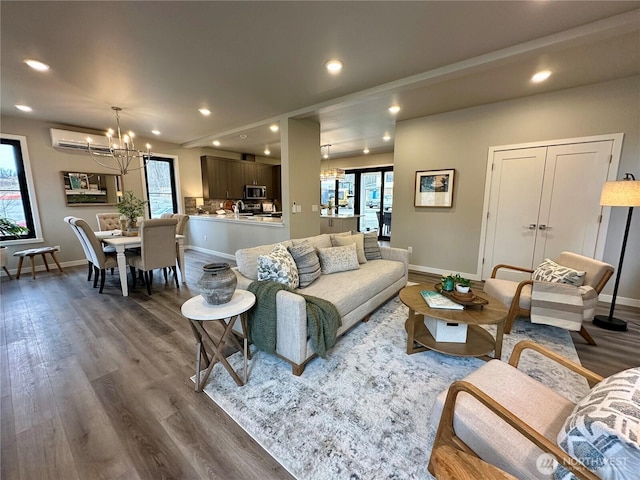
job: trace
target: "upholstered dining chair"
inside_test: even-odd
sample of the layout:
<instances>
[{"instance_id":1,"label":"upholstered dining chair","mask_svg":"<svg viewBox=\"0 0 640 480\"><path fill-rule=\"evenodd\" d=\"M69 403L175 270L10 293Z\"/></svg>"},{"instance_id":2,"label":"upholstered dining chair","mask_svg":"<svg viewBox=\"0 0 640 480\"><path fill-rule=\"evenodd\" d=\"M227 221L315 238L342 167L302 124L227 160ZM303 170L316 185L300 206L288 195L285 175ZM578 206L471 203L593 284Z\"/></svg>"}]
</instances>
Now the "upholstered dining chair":
<instances>
[{"instance_id":1,"label":"upholstered dining chair","mask_svg":"<svg viewBox=\"0 0 640 480\"><path fill-rule=\"evenodd\" d=\"M113 269L117 267L117 261L115 255L105 253L99 240L89 225L84 219L73 217L69 222L77 228L84 242L92 264L94 269L95 274L93 287L97 287L98 277L100 277L100 288L99 293L103 292L105 281L105 270L108 268Z\"/></svg>"},{"instance_id":2,"label":"upholstered dining chair","mask_svg":"<svg viewBox=\"0 0 640 480\"><path fill-rule=\"evenodd\" d=\"M151 296L151 289L153 278L153 270L168 267L172 268L174 275L176 287L179 288L176 272L176 227L178 220L172 218L168 219L158 219L146 220L141 223L139 229L139 233L141 241L141 248L140 255L130 257L128 261L130 266L133 279L133 285L135 288L136 278L135 269L141 270L144 274L144 278L147 288L147 293Z\"/></svg>"},{"instance_id":3,"label":"upholstered dining chair","mask_svg":"<svg viewBox=\"0 0 640 480\"><path fill-rule=\"evenodd\" d=\"M526 317L531 316L532 294L534 280L530 278L521 282L498 278L501 270L508 270L532 274L535 279L534 269L503 264L499 264L494 267L490 278L485 280L484 291L489 295L499 300L510 309L505 324L504 332L509 333L517 317L521 316ZM582 285L592 287L597 296L602 290L614 271L613 265L571 252L563 252L554 260L557 265L580 273L584 272ZM569 325L559 319L558 321L538 322L559 326L576 331L591 345L597 345L584 326L581 321L573 325ZM550 282L542 282L549 292L556 292L561 295L575 287L561 282L558 277Z\"/></svg>"},{"instance_id":4,"label":"upholstered dining chair","mask_svg":"<svg viewBox=\"0 0 640 480\"><path fill-rule=\"evenodd\" d=\"M79 229L70 220L77 218L73 216L68 216L64 218L64 222L68 223L71 229L77 237L81 246L83 250L88 263L88 274L87 281L90 281L91 279L94 268L93 267L93 258L89 249Z\"/></svg>"},{"instance_id":5,"label":"upholstered dining chair","mask_svg":"<svg viewBox=\"0 0 640 480\"><path fill-rule=\"evenodd\" d=\"M120 214L116 212L111 212L109 213L97 213L96 216L99 231L107 231L116 230L120 229Z\"/></svg>"},{"instance_id":6,"label":"upholstered dining chair","mask_svg":"<svg viewBox=\"0 0 640 480\"><path fill-rule=\"evenodd\" d=\"M189 221L189 215L183 214L163 213L160 218L162 219L175 218L178 222L176 226L176 234L183 235L188 221ZM178 266L183 272L183 267L184 266L180 265L179 258L180 258L178 250L179 247L176 243L176 257L178 260ZM167 268L164 268L163 271L165 281L167 281Z\"/></svg>"}]
</instances>

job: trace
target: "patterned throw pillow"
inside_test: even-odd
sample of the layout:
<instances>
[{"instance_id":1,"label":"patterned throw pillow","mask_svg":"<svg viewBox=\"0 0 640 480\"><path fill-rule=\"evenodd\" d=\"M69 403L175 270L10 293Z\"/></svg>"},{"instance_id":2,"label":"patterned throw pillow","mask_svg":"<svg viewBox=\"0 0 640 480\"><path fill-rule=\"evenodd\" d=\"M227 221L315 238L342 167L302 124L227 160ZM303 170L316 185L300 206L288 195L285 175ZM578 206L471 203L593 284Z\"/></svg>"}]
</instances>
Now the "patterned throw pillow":
<instances>
[{"instance_id":1,"label":"patterned throw pillow","mask_svg":"<svg viewBox=\"0 0 640 480\"><path fill-rule=\"evenodd\" d=\"M322 248L318 249L322 274L327 274L358 269L360 268L357 255L355 242L347 245L338 247Z\"/></svg>"},{"instance_id":2,"label":"patterned throw pillow","mask_svg":"<svg viewBox=\"0 0 640 480\"><path fill-rule=\"evenodd\" d=\"M581 286L583 285L586 272L576 270L560 265L549 259L545 259L535 270L532 275L532 280L556 283L565 283L577 286Z\"/></svg>"},{"instance_id":3,"label":"patterned throw pillow","mask_svg":"<svg viewBox=\"0 0 640 480\"><path fill-rule=\"evenodd\" d=\"M381 251L378 242L378 235L377 231L373 231L364 233L364 251L366 259L369 260L382 259Z\"/></svg>"},{"instance_id":4,"label":"patterned throw pillow","mask_svg":"<svg viewBox=\"0 0 640 480\"><path fill-rule=\"evenodd\" d=\"M299 288L305 288L321 276L321 271L319 259L315 249L307 239L302 242L288 248L289 251L295 262L299 277Z\"/></svg>"},{"instance_id":5,"label":"patterned throw pillow","mask_svg":"<svg viewBox=\"0 0 640 480\"><path fill-rule=\"evenodd\" d=\"M295 261L285 246L279 242L268 255L260 255L258 258L258 281L265 280L272 280L286 285L292 288L297 288L299 284L299 277Z\"/></svg>"},{"instance_id":6,"label":"patterned throw pillow","mask_svg":"<svg viewBox=\"0 0 640 480\"><path fill-rule=\"evenodd\" d=\"M346 234L332 235L331 237L332 245L335 247L340 246L344 246L353 243L356 245L356 251L359 263L362 264L367 262L364 249L364 235L361 233L357 233L355 234Z\"/></svg>"},{"instance_id":7,"label":"patterned throw pillow","mask_svg":"<svg viewBox=\"0 0 640 480\"><path fill-rule=\"evenodd\" d=\"M558 445L567 453L578 460L600 478L637 479L640 466L640 366L612 375L595 386L576 406L557 436ZM562 466L558 466L554 475L556 479L564 479L576 478Z\"/></svg>"}]
</instances>

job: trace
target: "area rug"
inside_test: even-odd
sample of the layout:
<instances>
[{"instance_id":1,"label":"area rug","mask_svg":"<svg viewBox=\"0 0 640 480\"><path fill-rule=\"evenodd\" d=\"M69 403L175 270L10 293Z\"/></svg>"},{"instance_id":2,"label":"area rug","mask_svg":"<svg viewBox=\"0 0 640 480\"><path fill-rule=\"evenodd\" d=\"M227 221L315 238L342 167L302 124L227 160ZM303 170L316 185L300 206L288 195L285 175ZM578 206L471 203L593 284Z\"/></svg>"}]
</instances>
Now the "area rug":
<instances>
[{"instance_id":1,"label":"area rug","mask_svg":"<svg viewBox=\"0 0 640 480\"><path fill-rule=\"evenodd\" d=\"M248 384L239 388L220 364L215 365L205 392L296 478L313 480L354 479L421 479L432 478L426 469L436 428L431 425L431 411L435 398L454 381L462 378L483 364L481 359L449 356L430 351L407 355L404 325L408 309L396 297L375 312L369 322L359 324L339 340L326 359L313 359L300 377L292 375L290 365L274 356L256 350L250 363ZM507 359L515 343L523 339L532 339L576 361L577 355L569 333L559 328L534 324L521 319L504 341L503 359ZM575 400L589 390L585 380L532 353L523 356L522 368L530 374ZM237 372L242 370L242 356L238 353L230 356L230 362Z\"/></svg>"}]
</instances>

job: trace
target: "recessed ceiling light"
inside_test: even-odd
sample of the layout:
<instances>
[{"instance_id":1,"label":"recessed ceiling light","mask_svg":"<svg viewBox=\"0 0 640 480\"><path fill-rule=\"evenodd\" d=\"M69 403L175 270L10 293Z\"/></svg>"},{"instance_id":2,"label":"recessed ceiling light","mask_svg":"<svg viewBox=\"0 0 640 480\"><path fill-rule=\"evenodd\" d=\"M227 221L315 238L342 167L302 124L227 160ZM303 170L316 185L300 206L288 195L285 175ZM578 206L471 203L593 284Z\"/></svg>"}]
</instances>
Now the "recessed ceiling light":
<instances>
[{"instance_id":1,"label":"recessed ceiling light","mask_svg":"<svg viewBox=\"0 0 640 480\"><path fill-rule=\"evenodd\" d=\"M33 109L29 106L25 105L15 105L16 108L21 111L26 112L32 112Z\"/></svg>"},{"instance_id":2,"label":"recessed ceiling light","mask_svg":"<svg viewBox=\"0 0 640 480\"><path fill-rule=\"evenodd\" d=\"M383 137L383 139L385 142L390 140L391 138L392 137L388 134L385 134Z\"/></svg>"},{"instance_id":3,"label":"recessed ceiling light","mask_svg":"<svg viewBox=\"0 0 640 480\"><path fill-rule=\"evenodd\" d=\"M212 113L211 112L209 109L205 108L202 108L198 111L204 116L208 116Z\"/></svg>"},{"instance_id":4,"label":"recessed ceiling light","mask_svg":"<svg viewBox=\"0 0 640 480\"><path fill-rule=\"evenodd\" d=\"M265 156L266 155L270 155L271 152L270 151L267 147L264 151Z\"/></svg>"},{"instance_id":5,"label":"recessed ceiling light","mask_svg":"<svg viewBox=\"0 0 640 480\"><path fill-rule=\"evenodd\" d=\"M219 142L221 141L215 140L212 142L214 146L220 146L221 143Z\"/></svg>"},{"instance_id":6,"label":"recessed ceiling light","mask_svg":"<svg viewBox=\"0 0 640 480\"><path fill-rule=\"evenodd\" d=\"M155 135L159 135L162 133L159 130L155 129L150 132Z\"/></svg>"},{"instance_id":7,"label":"recessed ceiling light","mask_svg":"<svg viewBox=\"0 0 640 480\"><path fill-rule=\"evenodd\" d=\"M25 63L32 68L38 71L46 71L50 69L50 66L42 62L35 60L31 59L28 59L24 60L24 64Z\"/></svg>"},{"instance_id":8,"label":"recessed ceiling light","mask_svg":"<svg viewBox=\"0 0 640 480\"><path fill-rule=\"evenodd\" d=\"M398 105L394 105L388 108L389 112L393 114L397 114L400 110L400 107Z\"/></svg>"},{"instance_id":9,"label":"recessed ceiling light","mask_svg":"<svg viewBox=\"0 0 640 480\"><path fill-rule=\"evenodd\" d=\"M240 134L239 137L241 139L245 139L249 136L245 134Z\"/></svg>"},{"instance_id":10,"label":"recessed ceiling light","mask_svg":"<svg viewBox=\"0 0 640 480\"><path fill-rule=\"evenodd\" d=\"M367 148L365 148L363 151L364 154L367 154L371 151Z\"/></svg>"},{"instance_id":11,"label":"recessed ceiling light","mask_svg":"<svg viewBox=\"0 0 640 480\"><path fill-rule=\"evenodd\" d=\"M337 60L331 60L327 62L326 62L325 66L327 70L330 74L338 74L342 69L343 65L341 61Z\"/></svg>"},{"instance_id":12,"label":"recessed ceiling light","mask_svg":"<svg viewBox=\"0 0 640 480\"><path fill-rule=\"evenodd\" d=\"M270 130L273 132L275 132L279 131L279 126L275 124L270 126Z\"/></svg>"},{"instance_id":13,"label":"recessed ceiling light","mask_svg":"<svg viewBox=\"0 0 640 480\"><path fill-rule=\"evenodd\" d=\"M544 71L537 72L536 74L532 76L531 81L537 83L542 82L549 78L552 72L548 70L544 70Z\"/></svg>"}]
</instances>

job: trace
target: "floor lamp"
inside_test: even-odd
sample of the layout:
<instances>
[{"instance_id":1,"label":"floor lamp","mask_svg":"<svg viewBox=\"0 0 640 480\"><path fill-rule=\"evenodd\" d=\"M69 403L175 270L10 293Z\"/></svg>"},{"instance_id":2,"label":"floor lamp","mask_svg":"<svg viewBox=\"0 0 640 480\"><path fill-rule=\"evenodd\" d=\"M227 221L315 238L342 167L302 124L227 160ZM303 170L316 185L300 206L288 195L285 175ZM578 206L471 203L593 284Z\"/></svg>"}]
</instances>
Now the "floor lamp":
<instances>
[{"instance_id":1,"label":"floor lamp","mask_svg":"<svg viewBox=\"0 0 640 480\"><path fill-rule=\"evenodd\" d=\"M594 324L599 327L610 330L621 331L627 331L627 322L623 320L613 317L625 251L634 207L640 206L640 181L636 181L634 176L627 172L624 179L620 181L605 182L601 196L600 205L605 206L629 207L626 225L613 293L609 315L596 315L593 320Z\"/></svg>"}]
</instances>

